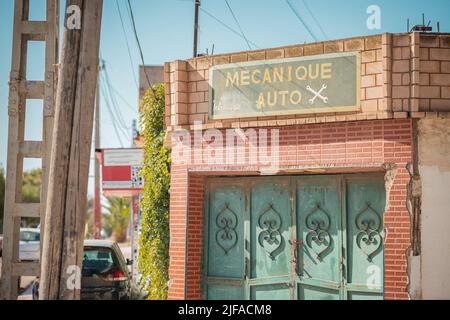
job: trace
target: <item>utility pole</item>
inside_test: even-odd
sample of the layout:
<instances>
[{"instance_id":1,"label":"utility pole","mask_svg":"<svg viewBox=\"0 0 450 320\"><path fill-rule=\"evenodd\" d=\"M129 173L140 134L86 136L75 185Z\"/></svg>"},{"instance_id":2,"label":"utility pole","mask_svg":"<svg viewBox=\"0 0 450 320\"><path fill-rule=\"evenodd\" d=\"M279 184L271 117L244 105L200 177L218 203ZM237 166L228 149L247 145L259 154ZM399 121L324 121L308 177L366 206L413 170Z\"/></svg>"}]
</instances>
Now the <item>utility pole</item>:
<instances>
[{"instance_id":1,"label":"utility pole","mask_svg":"<svg viewBox=\"0 0 450 320\"><path fill-rule=\"evenodd\" d=\"M200 0L195 0L195 10L194 29L194 41L193 56L194 58L198 56L198 41L199 21L199 11L201 3Z\"/></svg>"},{"instance_id":2,"label":"utility pole","mask_svg":"<svg viewBox=\"0 0 450 320\"><path fill-rule=\"evenodd\" d=\"M83 252L84 229L85 227L90 157L91 150L99 59L100 34L103 0L67 0L60 69L56 97L56 111L53 131L52 150L48 188L41 269L40 300L75 300L80 298L81 271ZM68 22L78 18L80 23L68 26ZM76 16L78 10L80 17Z\"/></svg>"},{"instance_id":3,"label":"utility pole","mask_svg":"<svg viewBox=\"0 0 450 320\"><path fill-rule=\"evenodd\" d=\"M100 164L99 159L95 156L95 184L94 207L94 239L101 239L101 210L100 187ZM95 149L96 151L100 149L100 73L103 67L100 65L97 79L97 95L96 99L95 120Z\"/></svg>"}]
</instances>

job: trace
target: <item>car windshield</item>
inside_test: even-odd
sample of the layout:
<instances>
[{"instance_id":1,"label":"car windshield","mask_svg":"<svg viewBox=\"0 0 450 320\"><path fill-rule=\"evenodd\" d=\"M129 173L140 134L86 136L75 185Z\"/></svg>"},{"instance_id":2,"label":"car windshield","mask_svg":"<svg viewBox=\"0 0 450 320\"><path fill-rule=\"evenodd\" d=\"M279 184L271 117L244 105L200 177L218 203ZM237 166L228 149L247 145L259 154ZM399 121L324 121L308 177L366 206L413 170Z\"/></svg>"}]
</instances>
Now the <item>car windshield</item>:
<instances>
[{"instance_id":1,"label":"car windshield","mask_svg":"<svg viewBox=\"0 0 450 320\"><path fill-rule=\"evenodd\" d=\"M114 254L110 248L86 247L84 249L82 276L91 276L95 274L101 274L109 271L116 266Z\"/></svg>"},{"instance_id":2,"label":"car windshield","mask_svg":"<svg viewBox=\"0 0 450 320\"><path fill-rule=\"evenodd\" d=\"M20 241L27 242L36 242L40 241L40 234L39 232L31 231L21 231L20 234Z\"/></svg>"}]
</instances>

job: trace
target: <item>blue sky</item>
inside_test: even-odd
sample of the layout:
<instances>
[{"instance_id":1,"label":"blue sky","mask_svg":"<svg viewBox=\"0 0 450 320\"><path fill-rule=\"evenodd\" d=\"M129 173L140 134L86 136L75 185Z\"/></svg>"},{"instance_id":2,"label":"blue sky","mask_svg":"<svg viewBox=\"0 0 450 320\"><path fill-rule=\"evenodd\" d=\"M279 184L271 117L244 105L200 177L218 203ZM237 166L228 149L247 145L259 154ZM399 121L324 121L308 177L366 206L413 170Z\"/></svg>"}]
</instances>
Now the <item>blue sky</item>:
<instances>
[{"instance_id":1,"label":"blue sky","mask_svg":"<svg viewBox=\"0 0 450 320\"><path fill-rule=\"evenodd\" d=\"M318 40L324 40L387 32L406 32L406 22L409 17L412 24L421 22L423 12L435 27L435 21L440 21L441 32L450 32L450 0L399 0L395 1L381 0L331 0L327 1L299 0L290 0ZM167 61L190 58L192 53L194 0L131 0L135 15L138 33L141 41L146 64L159 65ZM106 63L108 72L124 122L121 139L124 146L129 146L131 139L131 121L137 118L138 93L133 74L137 77L137 72L140 60L131 29L130 19L126 10L126 0L118 0L124 20L126 33L131 49L133 65L131 64L116 5L116 0L104 0L104 12L101 43L101 54ZM315 41L290 9L285 0L228 0L241 25L246 37L261 48L271 47ZM13 0L0 0L0 165L6 166L7 150L7 122L8 80L10 71L13 15ZM235 52L249 49L245 40L232 32L209 16L204 12L200 12L199 52L211 51L214 44L214 53ZM202 0L202 8L216 17L232 28L239 30L224 0ZM102 97L102 147L120 147L121 144L116 136L104 99ZM40 105L36 100L30 103L26 132L26 137L32 138L41 136ZM33 42L30 48L30 55L28 73L30 79L38 79L43 69L41 63L43 59L42 46ZM366 26L367 15L366 10L369 5L378 5L381 10L381 30L369 30ZM31 17L38 20L42 17L45 0L32 0ZM39 164L35 161L25 163L26 170L32 168ZM310 15L305 3L313 13L314 17ZM61 14L63 17L64 0Z\"/></svg>"}]
</instances>

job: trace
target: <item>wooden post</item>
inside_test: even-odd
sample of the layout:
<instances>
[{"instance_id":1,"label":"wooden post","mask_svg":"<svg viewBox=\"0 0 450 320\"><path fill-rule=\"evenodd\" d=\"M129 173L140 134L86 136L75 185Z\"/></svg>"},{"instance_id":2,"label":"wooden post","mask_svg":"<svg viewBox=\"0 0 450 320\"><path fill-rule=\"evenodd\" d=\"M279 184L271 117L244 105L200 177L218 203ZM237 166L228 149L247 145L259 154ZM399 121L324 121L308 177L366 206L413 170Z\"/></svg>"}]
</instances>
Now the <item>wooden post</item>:
<instances>
[{"instance_id":1,"label":"wooden post","mask_svg":"<svg viewBox=\"0 0 450 320\"><path fill-rule=\"evenodd\" d=\"M101 239L101 212L100 175L100 163L99 159L95 156L95 191L93 207L94 223L94 239ZM97 84L97 95L96 99L95 120L95 150L100 150L100 72L101 70L99 66L99 72Z\"/></svg>"},{"instance_id":2,"label":"wooden post","mask_svg":"<svg viewBox=\"0 0 450 320\"><path fill-rule=\"evenodd\" d=\"M100 31L103 0L67 0L67 7L76 6L81 10L81 29L68 29L67 24L68 19L73 18L73 11L67 9L63 39L61 64L56 97L56 110L53 134L52 149L45 221L45 229L41 268L40 299L80 299L79 283L81 274L85 220L87 200L87 190L95 104L96 85L98 72Z\"/></svg>"}]
</instances>

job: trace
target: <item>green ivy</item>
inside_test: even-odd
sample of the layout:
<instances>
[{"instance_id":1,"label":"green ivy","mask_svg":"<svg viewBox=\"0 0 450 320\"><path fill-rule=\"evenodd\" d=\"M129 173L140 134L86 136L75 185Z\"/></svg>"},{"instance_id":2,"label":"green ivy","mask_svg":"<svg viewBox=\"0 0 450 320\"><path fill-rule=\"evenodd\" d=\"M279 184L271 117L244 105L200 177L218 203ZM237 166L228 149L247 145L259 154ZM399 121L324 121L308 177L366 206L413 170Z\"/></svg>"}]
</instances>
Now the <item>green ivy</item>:
<instances>
[{"instance_id":1,"label":"green ivy","mask_svg":"<svg viewBox=\"0 0 450 320\"><path fill-rule=\"evenodd\" d=\"M144 163L141 173L145 182L141 205L142 213L142 229L139 239L139 258L138 269L142 274L141 286L148 292L148 300L167 300L168 291L169 245L169 197L170 175L170 151L164 147L165 134L164 127L165 93L164 85L153 85L153 90L149 89L141 101L140 110L144 155Z\"/></svg>"}]
</instances>

